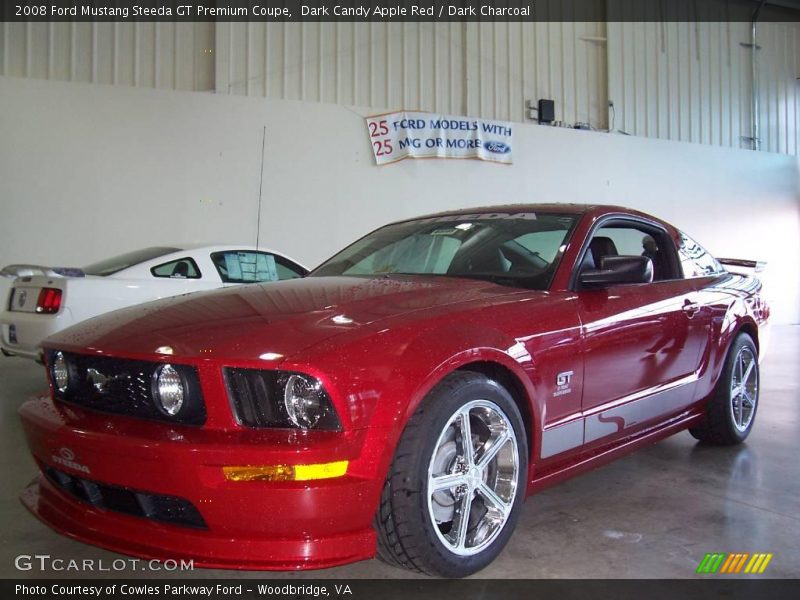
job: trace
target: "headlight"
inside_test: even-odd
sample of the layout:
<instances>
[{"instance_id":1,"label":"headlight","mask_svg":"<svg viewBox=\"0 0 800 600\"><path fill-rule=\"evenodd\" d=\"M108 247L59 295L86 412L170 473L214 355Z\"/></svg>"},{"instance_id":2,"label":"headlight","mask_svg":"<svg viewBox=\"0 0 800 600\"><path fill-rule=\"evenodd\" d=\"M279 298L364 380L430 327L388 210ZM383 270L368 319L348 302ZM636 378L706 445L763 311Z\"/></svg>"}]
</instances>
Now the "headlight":
<instances>
[{"instance_id":1,"label":"headlight","mask_svg":"<svg viewBox=\"0 0 800 600\"><path fill-rule=\"evenodd\" d=\"M296 426L303 429L310 429L318 423L325 409L323 405L325 395L321 383L316 379L304 375L292 374L286 381L284 391L284 406L291 422Z\"/></svg>"},{"instance_id":2,"label":"headlight","mask_svg":"<svg viewBox=\"0 0 800 600\"><path fill-rule=\"evenodd\" d=\"M67 390L69 383L69 371L67 363L62 352L56 352L53 356L52 368L51 369L53 381L58 392L62 393Z\"/></svg>"},{"instance_id":3,"label":"headlight","mask_svg":"<svg viewBox=\"0 0 800 600\"><path fill-rule=\"evenodd\" d=\"M309 375L298 373L253 369L225 368L225 375L233 410L239 422L247 427L268 428L287 428L309 430L341 430L340 422L329 396L319 380Z\"/></svg>"},{"instance_id":4,"label":"headlight","mask_svg":"<svg viewBox=\"0 0 800 600\"><path fill-rule=\"evenodd\" d=\"M183 406L185 393L183 379L176 369L169 364L165 364L157 368L153 375L153 395L159 408L169 415L174 416L178 414Z\"/></svg>"}]
</instances>

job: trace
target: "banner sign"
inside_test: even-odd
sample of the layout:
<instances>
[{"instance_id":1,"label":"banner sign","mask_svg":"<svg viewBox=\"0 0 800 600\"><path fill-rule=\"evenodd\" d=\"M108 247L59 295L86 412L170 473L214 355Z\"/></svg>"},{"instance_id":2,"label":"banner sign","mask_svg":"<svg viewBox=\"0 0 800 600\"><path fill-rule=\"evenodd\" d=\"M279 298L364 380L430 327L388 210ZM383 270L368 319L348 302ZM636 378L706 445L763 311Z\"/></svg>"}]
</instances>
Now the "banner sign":
<instances>
[{"instance_id":1,"label":"banner sign","mask_svg":"<svg viewBox=\"0 0 800 600\"><path fill-rule=\"evenodd\" d=\"M377 165L382 165L408 158L471 158L507 164L512 164L512 122L487 120L425 112L403 111L369 117L366 120L370 141Z\"/></svg>"}]
</instances>

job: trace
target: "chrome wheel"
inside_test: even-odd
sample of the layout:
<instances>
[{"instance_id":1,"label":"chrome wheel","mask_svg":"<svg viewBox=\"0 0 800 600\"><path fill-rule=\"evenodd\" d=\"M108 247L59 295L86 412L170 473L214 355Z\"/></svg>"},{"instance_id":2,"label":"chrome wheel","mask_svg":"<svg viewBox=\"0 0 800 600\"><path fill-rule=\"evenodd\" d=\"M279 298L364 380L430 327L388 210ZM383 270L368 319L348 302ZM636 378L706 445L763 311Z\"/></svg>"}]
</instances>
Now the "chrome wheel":
<instances>
[{"instance_id":1,"label":"chrome wheel","mask_svg":"<svg viewBox=\"0 0 800 600\"><path fill-rule=\"evenodd\" d=\"M740 432L746 431L750 424L755 413L758 396L758 365L756 356L749 347L743 346L736 356L731 373L730 396L730 407L734 426Z\"/></svg>"},{"instance_id":2,"label":"chrome wheel","mask_svg":"<svg viewBox=\"0 0 800 600\"><path fill-rule=\"evenodd\" d=\"M498 405L488 400L476 400L467 403L452 415L440 433L428 467L427 497L429 517L439 539L450 552L462 556L475 555L490 546L503 529L511 513L516 495L520 461L514 429L508 417Z\"/></svg>"}]
</instances>

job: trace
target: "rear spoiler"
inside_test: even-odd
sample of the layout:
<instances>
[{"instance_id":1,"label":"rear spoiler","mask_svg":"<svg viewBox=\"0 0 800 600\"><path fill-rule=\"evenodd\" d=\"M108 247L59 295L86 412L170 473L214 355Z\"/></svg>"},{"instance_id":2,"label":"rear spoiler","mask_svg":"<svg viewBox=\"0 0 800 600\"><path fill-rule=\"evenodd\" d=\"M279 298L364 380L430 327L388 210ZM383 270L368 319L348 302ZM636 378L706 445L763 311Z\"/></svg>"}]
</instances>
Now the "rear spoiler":
<instances>
[{"instance_id":1,"label":"rear spoiler","mask_svg":"<svg viewBox=\"0 0 800 600\"><path fill-rule=\"evenodd\" d=\"M86 277L84 272L81 268L65 267L49 267L40 265L20 264L16 264L6 266L0 270L0 276L11 278L23 277L42 276L79 277Z\"/></svg>"},{"instance_id":2,"label":"rear spoiler","mask_svg":"<svg viewBox=\"0 0 800 600\"><path fill-rule=\"evenodd\" d=\"M766 268L767 262L765 261L760 261L726 258L719 258L718 260L723 266L737 267L747 269L751 269L755 272L762 272Z\"/></svg>"}]
</instances>

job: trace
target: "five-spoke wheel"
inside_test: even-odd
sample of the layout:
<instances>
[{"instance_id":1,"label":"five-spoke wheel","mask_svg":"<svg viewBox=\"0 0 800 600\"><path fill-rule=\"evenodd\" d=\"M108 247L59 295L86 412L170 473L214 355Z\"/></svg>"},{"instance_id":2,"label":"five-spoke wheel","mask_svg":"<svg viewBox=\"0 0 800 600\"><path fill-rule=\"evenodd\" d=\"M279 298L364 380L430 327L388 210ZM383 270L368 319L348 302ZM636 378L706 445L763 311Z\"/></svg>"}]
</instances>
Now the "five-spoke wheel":
<instances>
[{"instance_id":1,"label":"five-spoke wheel","mask_svg":"<svg viewBox=\"0 0 800 600\"><path fill-rule=\"evenodd\" d=\"M755 414L758 395L758 363L755 355L749 346L744 345L739 350L734 360L730 386L730 405L734 424L738 431L743 432L747 430Z\"/></svg>"},{"instance_id":2,"label":"five-spoke wheel","mask_svg":"<svg viewBox=\"0 0 800 600\"><path fill-rule=\"evenodd\" d=\"M379 539L378 555L388 562L421 572L447 577L463 577L485 567L500 553L513 531L524 497L527 480L528 443L519 407L506 389L495 381L475 372L461 371L448 375L429 393L409 421L400 439L385 483L375 524Z\"/></svg>"},{"instance_id":3,"label":"five-spoke wheel","mask_svg":"<svg viewBox=\"0 0 800 600\"><path fill-rule=\"evenodd\" d=\"M455 554L468 555L477 553L492 543L503 527L511 511L517 490L519 459L514 429L505 413L495 404L486 400L474 400L461 407L449 420L439 435L428 469L428 512L440 540Z\"/></svg>"},{"instance_id":4,"label":"five-spoke wheel","mask_svg":"<svg viewBox=\"0 0 800 600\"><path fill-rule=\"evenodd\" d=\"M741 443L749 434L752 429L757 412L759 392L759 374L758 351L752 338L747 333L739 333L731 344L719 379L714 391L707 401L705 419L689 431L695 438L708 443L723 445L731 445Z\"/></svg>"}]
</instances>

